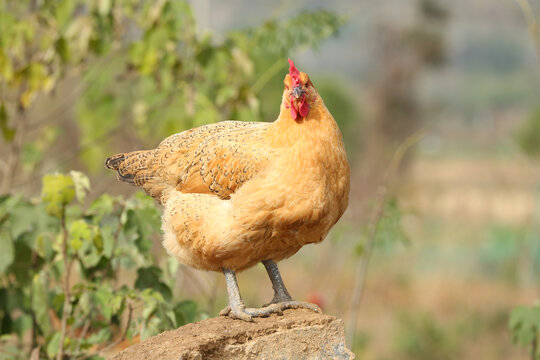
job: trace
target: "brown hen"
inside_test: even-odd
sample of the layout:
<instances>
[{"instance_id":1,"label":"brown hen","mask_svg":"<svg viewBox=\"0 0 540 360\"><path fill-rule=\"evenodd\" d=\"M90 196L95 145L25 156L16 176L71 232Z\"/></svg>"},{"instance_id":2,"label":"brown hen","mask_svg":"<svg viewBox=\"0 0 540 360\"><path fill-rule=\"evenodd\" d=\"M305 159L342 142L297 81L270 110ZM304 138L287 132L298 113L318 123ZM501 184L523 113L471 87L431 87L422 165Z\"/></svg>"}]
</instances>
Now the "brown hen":
<instances>
[{"instance_id":1,"label":"brown hen","mask_svg":"<svg viewBox=\"0 0 540 360\"><path fill-rule=\"evenodd\" d=\"M272 123L227 121L199 127L170 136L155 149L114 155L106 160L106 166L116 171L119 180L141 187L164 206L162 221L163 243L168 252L182 263L203 270L222 271L225 275L229 297L229 305L221 314L248 321L257 316L264 316L290 308L304 307L320 311L316 305L292 300L283 283L276 262L292 256L304 245L322 241L347 208L350 183L350 170L339 128L306 74L297 70L289 59L290 69L284 80L285 85L279 117ZM274 299L262 308L246 308L240 296L235 273L259 263L263 263L270 277L274 290Z\"/></svg>"}]
</instances>

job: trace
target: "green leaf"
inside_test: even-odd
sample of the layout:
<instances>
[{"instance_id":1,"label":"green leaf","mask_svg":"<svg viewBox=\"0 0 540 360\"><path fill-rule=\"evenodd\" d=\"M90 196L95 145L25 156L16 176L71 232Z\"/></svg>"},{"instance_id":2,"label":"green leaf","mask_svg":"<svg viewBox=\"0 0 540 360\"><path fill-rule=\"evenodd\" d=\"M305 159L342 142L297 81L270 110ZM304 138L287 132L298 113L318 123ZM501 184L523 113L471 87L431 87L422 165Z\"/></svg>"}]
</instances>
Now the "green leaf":
<instances>
[{"instance_id":1,"label":"green leaf","mask_svg":"<svg viewBox=\"0 0 540 360\"><path fill-rule=\"evenodd\" d=\"M77 2L75 1L60 1L55 3L55 17L58 23L61 28L65 27L69 22L72 17L73 19L73 13L75 9Z\"/></svg>"},{"instance_id":2,"label":"green leaf","mask_svg":"<svg viewBox=\"0 0 540 360\"><path fill-rule=\"evenodd\" d=\"M38 255L46 260L46 261L50 261L54 253L52 246L53 245L51 239L50 235L46 235L42 233L41 233L37 235L35 243L35 249Z\"/></svg>"},{"instance_id":3,"label":"green leaf","mask_svg":"<svg viewBox=\"0 0 540 360\"><path fill-rule=\"evenodd\" d=\"M176 321L177 326L179 326L196 321L198 313L198 307L195 302L190 300L186 300L178 303L175 305L173 310L175 315Z\"/></svg>"},{"instance_id":4,"label":"green leaf","mask_svg":"<svg viewBox=\"0 0 540 360\"><path fill-rule=\"evenodd\" d=\"M108 15L111 10L111 5L112 1L110 0L98 0L97 5L98 13L103 16Z\"/></svg>"},{"instance_id":5,"label":"green leaf","mask_svg":"<svg viewBox=\"0 0 540 360\"><path fill-rule=\"evenodd\" d=\"M99 229L102 242L103 246L103 255L107 257L107 258L111 258L114 254L113 253L115 241L114 238L114 233L117 229L113 229L111 226L105 225Z\"/></svg>"},{"instance_id":6,"label":"green leaf","mask_svg":"<svg viewBox=\"0 0 540 360\"><path fill-rule=\"evenodd\" d=\"M13 65L11 60L9 56L0 48L0 76L2 76L5 81L8 82L12 81L14 73ZM0 23L2 20L4 19L0 19Z\"/></svg>"},{"instance_id":7,"label":"green leaf","mask_svg":"<svg viewBox=\"0 0 540 360\"><path fill-rule=\"evenodd\" d=\"M540 305L536 305L532 307L521 306L514 309L510 315L509 326L512 336L514 342L523 346L528 346L534 341L538 339L540 328Z\"/></svg>"},{"instance_id":8,"label":"green leaf","mask_svg":"<svg viewBox=\"0 0 540 360\"><path fill-rule=\"evenodd\" d=\"M87 341L91 344L102 344L106 342L111 339L112 333L110 329L108 328L103 328L98 331L98 332L93 334L88 337Z\"/></svg>"},{"instance_id":9,"label":"green leaf","mask_svg":"<svg viewBox=\"0 0 540 360\"><path fill-rule=\"evenodd\" d=\"M65 63L69 60L70 56L69 51L69 47L68 43L65 38L66 37L60 36L56 41L55 45L55 49L61 60Z\"/></svg>"},{"instance_id":10,"label":"green leaf","mask_svg":"<svg viewBox=\"0 0 540 360\"><path fill-rule=\"evenodd\" d=\"M23 313L18 316L13 323L13 330L21 337L29 330L31 329L32 325L32 318L30 315L26 314Z\"/></svg>"},{"instance_id":11,"label":"green leaf","mask_svg":"<svg viewBox=\"0 0 540 360\"><path fill-rule=\"evenodd\" d=\"M64 301L65 297L64 293L56 293L53 298L52 301L52 306L55 311L58 312L62 311Z\"/></svg>"},{"instance_id":12,"label":"green leaf","mask_svg":"<svg viewBox=\"0 0 540 360\"><path fill-rule=\"evenodd\" d=\"M72 222L69 229L69 243L71 248L76 252L77 252L82 248L84 244L88 244L92 242L92 230L88 224L83 220L78 219Z\"/></svg>"},{"instance_id":13,"label":"green leaf","mask_svg":"<svg viewBox=\"0 0 540 360\"><path fill-rule=\"evenodd\" d=\"M13 262L8 270L10 272L14 275L16 279L19 284L25 286L29 284L32 278L32 273L28 270L32 268L32 260L33 256L32 251L28 244L22 241L14 242L15 257Z\"/></svg>"},{"instance_id":14,"label":"green leaf","mask_svg":"<svg viewBox=\"0 0 540 360\"><path fill-rule=\"evenodd\" d=\"M10 230L12 238L16 241L19 241L21 236L26 233L31 233L32 237L37 235L39 232L44 230L47 226L47 216L43 211L43 207L24 201L18 201L12 204L9 208L8 222L7 226ZM29 245L33 246L33 238Z\"/></svg>"},{"instance_id":15,"label":"green leaf","mask_svg":"<svg viewBox=\"0 0 540 360\"><path fill-rule=\"evenodd\" d=\"M150 267L139 268L137 271L137 279L135 283L135 288L143 290L146 289L152 289L161 294L166 301L171 301L172 297L172 292L170 288L165 284L161 280L162 273L161 269L155 266L148 266Z\"/></svg>"},{"instance_id":16,"label":"green leaf","mask_svg":"<svg viewBox=\"0 0 540 360\"><path fill-rule=\"evenodd\" d=\"M9 143L13 141L15 134L15 129L9 126L8 123L8 117L7 112L5 106L3 102L0 102L0 129L2 133L2 135L5 141Z\"/></svg>"},{"instance_id":17,"label":"green leaf","mask_svg":"<svg viewBox=\"0 0 540 360\"><path fill-rule=\"evenodd\" d=\"M83 254L78 253L82 263L82 265L87 269L96 270L98 269L91 269L99 265L102 259L102 257L98 254L98 250L94 247L90 247L90 249ZM100 266L101 269L104 266Z\"/></svg>"},{"instance_id":18,"label":"green leaf","mask_svg":"<svg viewBox=\"0 0 540 360\"><path fill-rule=\"evenodd\" d=\"M92 308L93 304L91 300L91 296L89 291L84 291L79 298L78 307L81 310L84 315L89 314Z\"/></svg>"},{"instance_id":19,"label":"green leaf","mask_svg":"<svg viewBox=\"0 0 540 360\"><path fill-rule=\"evenodd\" d=\"M42 273L35 275L32 281L32 286L31 307L36 317L36 320L44 334L48 334L51 329L50 316L49 318L48 310L50 306L49 301L49 296L47 288L46 276Z\"/></svg>"},{"instance_id":20,"label":"green leaf","mask_svg":"<svg viewBox=\"0 0 540 360\"><path fill-rule=\"evenodd\" d=\"M60 335L61 335L59 331L58 331L54 333L52 337L49 341L46 348L46 351L49 358L55 358L58 352L60 341Z\"/></svg>"},{"instance_id":21,"label":"green leaf","mask_svg":"<svg viewBox=\"0 0 540 360\"><path fill-rule=\"evenodd\" d=\"M3 274L7 268L11 265L14 259L15 255L15 251L13 243L11 237L7 233L7 232L0 228L0 243L1 247L0 256L0 273Z\"/></svg>"},{"instance_id":22,"label":"green leaf","mask_svg":"<svg viewBox=\"0 0 540 360\"><path fill-rule=\"evenodd\" d=\"M86 196L86 194L90 189L90 184L89 180L87 176L81 172L75 171L70 171L70 175L73 180L73 181L75 187L75 191L77 199L80 203L83 203Z\"/></svg>"},{"instance_id":23,"label":"green leaf","mask_svg":"<svg viewBox=\"0 0 540 360\"><path fill-rule=\"evenodd\" d=\"M110 303L113 298L112 289L109 285L101 285L94 294L94 300L96 306L104 317L109 321L113 313L111 308Z\"/></svg>"},{"instance_id":24,"label":"green leaf","mask_svg":"<svg viewBox=\"0 0 540 360\"><path fill-rule=\"evenodd\" d=\"M98 222L106 215L112 213L116 202L114 198L107 194L103 194L95 200L93 201L88 210L88 214L94 214Z\"/></svg>"},{"instance_id":25,"label":"green leaf","mask_svg":"<svg viewBox=\"0 0 540 360\"><path fill-rule=\"evenodd\" d=\"M58 218L61 218L64 210L65 205L69 204L75 196L75 185L71 176L62 174L50 174L44 176L42 180L42 198L46 206L47 213Z\"/></svg>"},{"instance_id":26,"label":"green leaf","mask_svg":"<svg viewBox=\"0 0 540 360\"><path fill-rule=\"evenodd\" d=\"M125 301L125 300L124 296L118 294L113 297L109 304L109 306L111 309L111 313L114 315L118 314L123 308Z\"/></svg>"}]
</instances>

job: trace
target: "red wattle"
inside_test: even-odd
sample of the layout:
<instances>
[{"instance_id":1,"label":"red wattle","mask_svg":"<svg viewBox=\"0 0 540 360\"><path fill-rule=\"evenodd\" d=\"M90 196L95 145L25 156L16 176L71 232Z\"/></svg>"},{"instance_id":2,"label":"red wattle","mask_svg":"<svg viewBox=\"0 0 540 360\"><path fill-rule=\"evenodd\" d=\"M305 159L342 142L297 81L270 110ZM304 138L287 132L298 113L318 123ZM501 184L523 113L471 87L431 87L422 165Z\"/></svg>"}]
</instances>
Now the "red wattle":
<instances>
[{"instance_id":1,"label":"red wattle","mask_svg":"<svg viewBox=\"0 0 540 360\"><path fill-rule=\"evenodd\" d=\"M305 94L304 96L301 103L299 107L299 112L301 117L306 117L309 111L309 105L307 104Z\"/></svg>"},{"instance_id":2,"label":"red wattle","mask_svg":"<svg viewBox=\"0 0 540 360\"><path fill-rule=\"evenodd\" d=\"M293 120L296 120L298 114L295 108L293 107L291 107L291 116Z\"/></svg>"},{"instance_id":3,"label":"red wattle","mask_svg":"<svg viewBox=\"0 0 540 360\"><path fill-rule=\"evenodd\" d=\"M293 100L290 101L291 116L293 120L297 120L296 119L298 115L298 113L294 105Z\"/></svg>"}]
</instances>

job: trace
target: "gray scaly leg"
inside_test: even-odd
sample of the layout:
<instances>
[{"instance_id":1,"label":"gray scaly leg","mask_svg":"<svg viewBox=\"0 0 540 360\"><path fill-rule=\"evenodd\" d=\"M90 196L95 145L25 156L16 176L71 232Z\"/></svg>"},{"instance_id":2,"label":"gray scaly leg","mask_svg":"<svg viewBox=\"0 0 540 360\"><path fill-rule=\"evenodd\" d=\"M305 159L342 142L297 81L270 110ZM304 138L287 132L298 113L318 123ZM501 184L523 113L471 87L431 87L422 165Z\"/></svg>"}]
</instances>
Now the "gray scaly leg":
<instances>
[{"instance_id":1,"label":"gray scaly leg","mask_svg":"<svg viewBox=\"0 0 540 360\"><path fill-rule=\"evenodd\" d=\"M268 274L272 283L272 286L274 290L274 296L270 303L263 306L265 307L271 304L276 304L280 302L291 301L292 298L287 290L283 281L276 263L271 260L264 260L262 262L265 267Z\"/></svg>"},{"instance_id":2,"label":"gray scaly leg","mask_svg":"<svg viewBox=\"0 0 540 360\"><path fill-rule=\"evenodd\" d=\"M235 271L227 269L222 269L225 277L228 294L229 301L229 305L219 313L223 316L228 316L246 321L253 321L251 315L246 312L246 309L240 294L236 278Z\"/></svg>"},{"instance_id":3,"label":"gray scaly leg","mask_svg":"<svg viewBox=\"0 0 540 360\"><path fill-rule=\"evenodd\" d=\"M266 309L270 310L270 313L281 313L283 310L293 308L305 308L321 313L322 311L317 305L305 302L294 301L287 290L283 281L276 263L272 260L266 260L262 262L266 269L272 283L274 291L274 296L270 303L265 305L262 310ZM264 311L265 315L268 311Z\"/></svg>"}]
</instances>

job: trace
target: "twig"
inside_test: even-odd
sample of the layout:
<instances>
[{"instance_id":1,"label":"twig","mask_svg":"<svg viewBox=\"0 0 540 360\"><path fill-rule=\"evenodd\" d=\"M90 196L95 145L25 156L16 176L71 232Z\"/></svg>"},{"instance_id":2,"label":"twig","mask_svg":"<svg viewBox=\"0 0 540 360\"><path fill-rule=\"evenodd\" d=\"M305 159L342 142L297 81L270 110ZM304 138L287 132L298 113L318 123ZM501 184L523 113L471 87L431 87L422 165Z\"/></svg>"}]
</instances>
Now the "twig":
<instances>
[{"instance_id":1,"label":"twig","mask_svg":"<svg viewBox=\"0 0 540 360\"><path fill-rule=\"evenodd\" d=\"M67 247L68 231L66 226L65 205L62 210L62 214L61 223L63 231L62 244L62 250L64 267L64 271L65 271L63 284L64 290L64 299L62 317L60 338L59 345L59 350L57 356L57 360L62 360L64 353L64 342L66 334L67 322L68 317L71 311L70 306L70 286L69 282L72 262L68 258Z\"/></svg>"},{"instance_id":2,"label":"twig","mask_svg":"<svg viewBox=\"0 0 540 360\"><path fill-rule=\"evenodd\" d=\"M125 340L131 323L133 310L133 306L130 304L128 304L128 316L126 324L124 328L120 337L113 342L97 352L96 354L101 354L103 354L109 350L113 348L121 342ZM92 356L95 355L95 354L90 355Z\"/></svg>"},{"instance_id":3,"label":"twig","mask_svg":"<svg viewBox=\"0 0 540 360\"><path fill-rule=\"evenodd\" d=\"M86 317L82 330L78 337L77 342L76 348L74 352L75 354L79 353L80 348L82 341L86 336L91 325L90 316L92 314L93 310L91 310Z\"/></svg>"},{"instance_id":4,"label":"twig","mask_svg":"<svg viewBox=\"0 0 540 360\"><path fill-rule=\"evenodd\" d=\"M271 80L274 75L283 69L283 60L280 58L273 64L259 77L255 83L251 88L251 91L256 94Z\"/></svg>"},{"instance_id":5,"label":"twig","mask_svg":"<svg viewBox=\"0 0 540 360\"><path fill-rule=\"evenodd\" d=\"M348 342L352 346L356 333L356 326L359 307L364 293L366 276L368 270L372 252L380 222L384 214L384 210L388 197L390 182L401 162L406 152L425 135L425 130L421 129L408 137L400 144L394 153L384 177L383 183L378 190L376 205L370 219L368 227L368 232L367 245L358 262L355 273L356 280L354 286L350 304Z\"/></svg>"}]
</instances>

